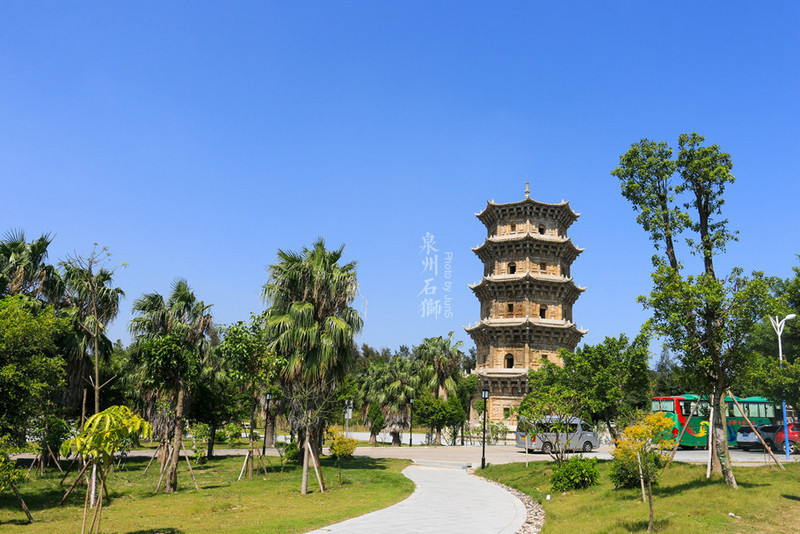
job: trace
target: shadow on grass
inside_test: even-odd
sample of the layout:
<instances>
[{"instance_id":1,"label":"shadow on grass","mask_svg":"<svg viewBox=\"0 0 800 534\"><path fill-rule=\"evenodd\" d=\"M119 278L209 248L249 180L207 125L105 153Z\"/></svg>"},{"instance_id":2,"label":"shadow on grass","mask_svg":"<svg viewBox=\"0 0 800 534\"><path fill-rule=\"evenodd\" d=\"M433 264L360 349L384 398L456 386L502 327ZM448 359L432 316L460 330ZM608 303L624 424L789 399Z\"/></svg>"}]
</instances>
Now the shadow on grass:
<instances>
[{"instance_id":1,"label":"shadow on grass","mask_svg":"<svg viewBox=\"0 0 800 534\"><path fill-rule=\"evenodd\" d=\"M62 498L66 489L50 489L46 490L38 489L34 491L26 491L24 486L20 488L20 493L26 504L33 514L37 511L55 506ZM0 509L19 510L23 514L19 502L12 492L8 492L0 496ZM80 498L82 503L83 497Z\"/></svg>"},{"instance_id":2,"label":"shadow on grass","mask_svg":"<svg viewBox=\"0 0 800 534\"><path fill-rule=\"evenodd\" d=\"M155 529L150 529L130 531L125 534L182 534L186 533L183 530L174 528L153 528Z\"/></svg>"},{"instance_id":3,"label":"shadow on grass","mask_svg":"<svg viewBox=\"0 0 800 534\"><path fill-rule=\"evenodd\" d=\"M627 532L646 532L649 524L649 519L646 520L623 522L621 524ZM669 520L665 519L660 520L658 519L654 519L653 531L656 532L663 531L669 524Z\"/></svg>"},{"instance_id":4,"label":"shadow on grass","mask_svg":"<svg viewBox=\"0 0 800 534\"><path fill-rule=\"evenodd\" d=\"M781 498L782 497L786 499L797 501L800 501L800 496L791 495L781 494Z\"/></svg>"},{"instance_id":5,"label":"shadow on grass","mask_svg":"<svg viewBox=\"0 0 800 534\"><path fill-rule=\"evenodd\" d=\"M386 460L378 458L358 457L353 457L351 458L343 459L341 462L341 467L343 471L349 469L387 470L388 469ZM336 467L336 461L332 458L328 457L322 459L322 466Z\"/></svg>"}]
</instances>

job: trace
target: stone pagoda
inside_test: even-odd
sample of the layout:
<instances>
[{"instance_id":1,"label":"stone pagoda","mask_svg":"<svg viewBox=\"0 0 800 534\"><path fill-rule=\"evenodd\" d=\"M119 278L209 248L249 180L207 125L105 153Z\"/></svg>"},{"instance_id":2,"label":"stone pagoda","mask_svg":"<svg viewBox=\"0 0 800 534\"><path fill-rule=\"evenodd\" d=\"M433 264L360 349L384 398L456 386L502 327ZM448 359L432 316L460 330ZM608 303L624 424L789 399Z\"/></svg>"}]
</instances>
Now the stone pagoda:
<instances>
[{"instance_id":1,"label":"stone pagoda","mask_svg":"<svg viewBox=\"0 0 800 534\"><path fill-rule=\"evenodd\" d=\"M567 235L567 229L580 216L571 209L568 202L550 204L532 200L528 184L523 201L504 204L488 202L486 208L476 216L486 226L488 235L485 242L473 250L484 264L483 280L470 286L480 302L480 322L465 329L475 342L477 351L476 371L480 380L480 388L489 385L488 419L494 422L502 422L512 429L516 428L516 418L513 413L527 392L527 372L547 361L562 364L557 352L561 348L573 351L586 331L579 329L573 321L572 307L584 289L575 285L570 274L571 264L583 250L576 247Z\"/></svg>"}]
</instances>

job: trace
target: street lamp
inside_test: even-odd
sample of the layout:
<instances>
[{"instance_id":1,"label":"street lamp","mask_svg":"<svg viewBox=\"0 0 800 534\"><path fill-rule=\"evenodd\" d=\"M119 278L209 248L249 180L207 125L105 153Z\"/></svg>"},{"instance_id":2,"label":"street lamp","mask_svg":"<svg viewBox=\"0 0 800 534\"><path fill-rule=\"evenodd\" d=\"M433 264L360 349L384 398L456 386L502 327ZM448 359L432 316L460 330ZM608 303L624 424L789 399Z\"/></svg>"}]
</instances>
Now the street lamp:
<instances>
[{"instance_id":1,"label":"street lamp","mask_svg":"<svg viewBox=\"0 0 800 534\"><path fill-rule=\"evenodd\" d=\"M781 320L777 317L769 317L771 323L778 337L779 359L780 366L782 367L783 358L782 353L782 344L781 337L784 327L785 320L790 320L795 318L797 314L789 314ZM786 409L786 404L785 399L782 402L782 410L784 430L784 445L786 460L790 462L790 452L788 444L789 438Z\"/></svg>"},{"instance_id":2,"label":"street lamp","mask_svg":"<svg viewBox=\"0 0 800 534\"><path fill-rule=\"evenodd\" d=\"M410 420L409 443L409 447L413 446L412 438L413 440L413 410L414 400L415 400L412 396L409 400L410 410Z\"/></svg>"},{"instance_id":3,"label":"street lamp","mask_svg":"<svg viewBox=\"0 0 800 534\"><path fill-rule=\"evenodd\" d=\"M485 454L486 432L486 417L488 409L489 388L488 385L484 385L481 394L482 398L484 402L483 433L482 446L482 452L481 469L485 468Z\"/></svg>"},{"instance_id":4,"label":"street lamp","mask_svg":"<svg viewBox=\"0 0 800 534\"><path fill-rule=\"evenodd\" d=\"M271 392L266 392L265 396L267 403L265 414L265 428L263 444L262 449L262 456L265 456L267 437L267 432L269 413L270 404L273 396Z\"/></svg>"}]
</instances>

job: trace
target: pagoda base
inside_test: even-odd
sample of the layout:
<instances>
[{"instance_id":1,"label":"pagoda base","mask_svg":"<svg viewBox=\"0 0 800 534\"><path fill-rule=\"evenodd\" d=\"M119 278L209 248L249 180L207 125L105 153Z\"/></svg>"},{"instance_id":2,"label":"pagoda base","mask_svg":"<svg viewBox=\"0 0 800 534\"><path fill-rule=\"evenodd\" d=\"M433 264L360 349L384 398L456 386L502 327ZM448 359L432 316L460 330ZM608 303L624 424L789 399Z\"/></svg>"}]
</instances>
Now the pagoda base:
<instances>
[{"instance_id":1,"label":"pagoda base","mask_svg":"<svg viewBox=\"0 0 800 534\"><path fill-rule=\"evenodd\" d=\"M486 384L489 388L487 421L491 423L502 423L511 431L516 431L518 417L516 412L528 391L527 370L507 369L483 369L473 372L479 376L479 386L476 400L481 401L480 392ZM483 419L474 413L473 421L478 422Z\"/></svg>"}]
</instances>

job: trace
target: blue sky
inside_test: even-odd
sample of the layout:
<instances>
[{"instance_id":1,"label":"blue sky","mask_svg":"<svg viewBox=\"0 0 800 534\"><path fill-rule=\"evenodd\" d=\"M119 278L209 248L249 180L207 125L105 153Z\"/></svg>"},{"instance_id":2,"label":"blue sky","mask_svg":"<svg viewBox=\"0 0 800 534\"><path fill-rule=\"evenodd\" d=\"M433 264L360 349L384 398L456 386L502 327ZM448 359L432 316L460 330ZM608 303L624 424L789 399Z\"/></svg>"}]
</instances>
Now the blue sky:
<instances>
[{"instance_id":1,"label":"blue sky","mask_svg":"<svg viewBox=\"0 0 800 534\"><path fill-rule=\"evenodd\" d=\"M30 238L52 231L51 262L101 243L128 266L116 274L128 296L110 334L126 341L131 302L145 292L168 292L172 279L185 277L221 323L232 323L264 308L258 294L278 248L298 250L322 235L330 246L345 244L345 258L357 260L365 324L360 342L393 348L452 330L470 346L462 327L478 320L479 305L466 284L479 281L483 268L470 249L485 239L485 229L474 216L490 201L520 201L528 179L535 199L547 202L567 200L581 216L569 234L585 251L572 266L575 282L588 288L574 308L574 318L591 344L621 332L635 334L648 315L634 299L649 290L651 246L609 173L630 144L644 137L675 143L679 133L697 131L732 155L737 182L728 189L725 213L741 238L718 263L785 277L798 262L798 201L800 197L800 4L792 2L706 4L697 2L502 2L283 2L39 2L24 0L0 4L0 182L3 192L0 231L22 228ZM419 247L426 232L433 233L440 252L452 252L452 318L421 318L418 313L423 277Z\"/></svg>"}]
</instances>

